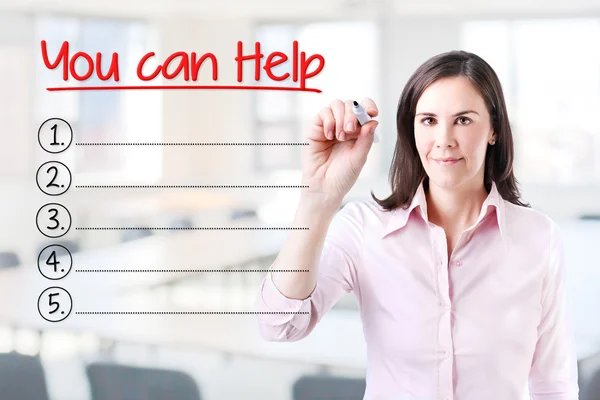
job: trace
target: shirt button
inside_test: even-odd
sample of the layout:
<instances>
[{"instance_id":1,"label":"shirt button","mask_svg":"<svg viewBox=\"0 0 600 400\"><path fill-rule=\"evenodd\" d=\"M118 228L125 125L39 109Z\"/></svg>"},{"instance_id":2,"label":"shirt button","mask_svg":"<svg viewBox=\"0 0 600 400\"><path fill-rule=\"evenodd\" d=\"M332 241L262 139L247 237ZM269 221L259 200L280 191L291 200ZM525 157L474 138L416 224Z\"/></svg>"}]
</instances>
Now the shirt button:
<instances>
[{"instance_id":1,"label":"shirt button","mask_svg":"<svg viewBox=\"0 0 600 400\"><path fill-rule=\"evenodd\" d=\"M459 260L460 261L456 261L455 265L458 267L460 267L464 264L461 263L463 262Z\"/></svg>"},{"instance_id":2,"label":"shirt button","mask_svg":"<svg viewBox=\"0 0 600 400\"><path fill-rule=\"evenodd\" d=\"M444 351L444 358L449 358L450 356L450 352L448 351Z\"/></svg>"}]
</instances>

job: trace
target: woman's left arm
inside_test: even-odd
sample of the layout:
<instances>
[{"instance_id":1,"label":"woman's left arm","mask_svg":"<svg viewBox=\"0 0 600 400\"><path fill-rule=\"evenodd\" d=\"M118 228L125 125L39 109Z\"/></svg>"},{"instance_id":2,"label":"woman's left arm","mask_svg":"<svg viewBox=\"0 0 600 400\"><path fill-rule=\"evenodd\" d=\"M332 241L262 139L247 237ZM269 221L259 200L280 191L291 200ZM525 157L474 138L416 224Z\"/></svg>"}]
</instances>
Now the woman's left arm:
<instances>
[{"instance_id":1,"label":"woman's left arm","mask_svg":"<svg viewBox=\"0 0 600 400\"><path fill-rule=\"evenodd\" d=\"M542 298L542 314L540 323L538 327L538 339L531 367L529 378L530 395L533 400L577 400L579 391L578 384L577 357L575 353L575 343L572 325L568 311L566 291L566 269L563 243L556 224L551 222L550 240L545 266L546 270L543 281Z\"/></svg>"}]
</instances>

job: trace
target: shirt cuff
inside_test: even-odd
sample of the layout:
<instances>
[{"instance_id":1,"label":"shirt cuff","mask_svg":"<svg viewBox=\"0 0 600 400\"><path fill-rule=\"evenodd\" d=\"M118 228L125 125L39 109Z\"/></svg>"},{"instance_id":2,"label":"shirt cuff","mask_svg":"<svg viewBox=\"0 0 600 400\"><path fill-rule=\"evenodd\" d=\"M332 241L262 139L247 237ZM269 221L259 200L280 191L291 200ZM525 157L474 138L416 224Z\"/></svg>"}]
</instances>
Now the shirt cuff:
<instances>
[{"instance_id":1,"label":"shirt cuff","mask_svg":"<svg viewBox=\"0 0 600 400\"><path fill-rule=\"evenodd\" d=\"M303 300L289 298L282 294L275 285L272 279L272 275L270 271L263 281L262 285L259 292L259 307L262 311L282 313L280 314L267 314L261 315L263 321L268 319L270 324L279 325L294 320L292 325L304 325L301 323L310 318L310 314L296 314L299 312L310 312L310 303L312 298L312 294L307 298Z\"/></svg>"}]
</instances>

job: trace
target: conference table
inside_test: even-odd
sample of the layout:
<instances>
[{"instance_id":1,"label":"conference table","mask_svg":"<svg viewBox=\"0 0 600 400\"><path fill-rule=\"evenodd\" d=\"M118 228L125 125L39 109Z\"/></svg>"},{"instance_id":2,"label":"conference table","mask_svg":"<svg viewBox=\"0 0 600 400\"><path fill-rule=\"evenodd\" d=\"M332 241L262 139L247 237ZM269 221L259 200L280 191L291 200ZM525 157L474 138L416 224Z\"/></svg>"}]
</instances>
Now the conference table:
<instances>
[{"instance_id":1,"label":"conference table","mask_svg":"<svg viewBox=\"0 0 600 400\"><path fill-rule=\"evenodd\" d=\"M203 279L207 274L229 276L243 273L235 271L251 263L274 259L286 238L287 232L283 230L239 230L178 232L151 236L106 248L73 253L71 270L63 279L49 280L41 274L37 264L0 269L0 292L4 301L0 304L0 323L15 326L32 326L39 330L52 329L58 327L76 328L81 317L74 313L78 310L96 309L112 305L119 307L122 297L135 291L162 286L186 279ZM38 299L44 290L50 287L59 287L65 289L72 299L72 313L64 320L57 322L45 321L38 311ZM250 226L260 228L261 223L231 222L230 227ZM67 254L57 258L65 265L68 260ZM246 274L265 273L245 271Z\"/></svg>"},{"instance_id":2,"label":"conference table","mask_svg":"<svg viewBox=\"0 0 600 400\"><path fill-rule=\"evenodd\" d=\"M182 189L165 192L153 193L149 195L142 192L135 195L129 195L126 200L118 198L111 202L111 207L102 208L93 203L89 209L81 208L81 213L96 217L106 217L120 219L148 218L154 216L161 216L175 214L190 215L201 212L229 211L236 208L249 206L248 201L243 201L229 193L224 193L187 191ZM81 191L86 189L77 189Z\"/></svg>"},{"instance_id":3,"label":"conference table","mask_svg":"<svg viewBox=\"0 0 600 400\"><path fill-rule=\"evenodd\" d=\"M366 349L360 315L357 310L331 309L309 336L297 342L268 342L260 336L254 304L239 305L234 309L219 309L193 308L179 304L152 291L136 290L172 283L175 276L187 280L202 273L147 272L111 273L75 272L75 269L203 269L234 268L241 263L276 254L285 240L286 233L281 231L212 231L148 237L110 249L73 254L73 271L56 285L66 288L73 298L73 311L65 320L53 323L44 320L38 313L37 300L40 293L51 284L39 274L36 265L0 271L0 291L5 299L0 306L0 324L42 331L59 330L75 333L88 333L117 342L165 346L209 349L228 354L304 363L327 367L366 368ZM600 322L594 315L600 301L597 285L600 280L600 268L595 268L596 259L580 259L591 252L600 232L599 225L577 224L564 226L570 300L576 331L577 356L581 359L599 350ZM217 311L213 315L196 312ZM229 314L223 311L247 312ZM199 287L198 298L204 295ZM266 273L258 272L263 278Z\"/></svg>"},{"instance_id":4,"label":"conference table","mask_svg":"<svg viewBox=\"0 0 600 400\"><path fill-rule=\"evenodd\" d=\"M73 253L73 267L65 278L55 281L46 279L39 271L37 265L28 265L0 270L0 292L4 301L0 304L0 325L43 332L56 331L78 334L89 334L118 343L129 343L212 349L222 353L309 363L315 365L363 368L366 363L366 350L359 351L363 341L360 317L353 311L331 312L309 337L298 343L275 343L264 340L260 335L255 314L175 314L179 312L198 311L172 302L169 297L148 289L189 281L201 282L205 274L217 274L219 270L238 269L253 262L263 260L261 272L222 272L225 276L254 274L266 276L264 260L272 260L279 252L288 234L285 230L221 230L171 233L151 236L107 248ZM64 320L56 322L45 321L38 311L38 299L44 290L55 286L64 288L72 298L72 310ZM253 302L235 305L236 312L251 312L255 310ZM260 223L247 220L228 224L232 226L266 226ZM162 315L141 314L139 313L165 311L174 314ZM328 347L334 344L341 346L328 352ZM343 339L339 338L340 328L346 333ZM202 289L198 288L198 298L202 301ZM135 314L106 314L115 311ZM217 312L228 311L223 308L208 310ZM124 270L129 272L98 272ZM182 272L165 272L175 269ZM196 272L207 269L213 272ZM62 255L58 261L67 260Z\"/></svg>"},{"instance_id":5,"label":"conference table","mask_svg":"<svg viewBox=\"0 0 600 400\"><path fill-rule=\"evenodd\" d=\"M91 275L86 275L89 281L84 283L81 279L73 280L70 285L60 285L68 290L73 299L73 309L67 318L58 322L45 321L39 314L37 308L37 298L47 285L41 280L23 279L14 274L15 279L0 282L0 290L6 291L3 297L7 300L0 307L0 323L15 327L39 331L57 331L75 334L90 334L116 343L198 349L206 349L227 355L244 356L316 365L324 367L362 368L366 367L366 353L360 316L353 310L331 310L309 336L301 341L285 343L267 341L260 336L253 302L231 308L231 306L218 309L194 308L175 304L170 300L151 291L130 291L134 288L139 288L140 282L117 282L118 278L109 278L119 292L112 292L100 275L96 286ZM145 278L146 283L156 284L158 279ZM205 311L215 314L193 314ZM22 286L22 282L29 282L27 287ZM162 311L169 314L154 314ZM198 296L203 296L199 289Z\"/></svg>"},{"instance_id":6,"label":"conference table","mask_svg":"<svg viewBox=\"0 0 600 400\"><path fill-rule=\"evenodd\" d=\"M261 337L252 303L243 308L236 308L235 312L250 312L246 314L226 314L227 310L219 309L216 314L205 314L189 315L186 311L196 312L200 310L175 305L163 299L139 298L123 295L100 301L84 301L79 307L87 312L133 311L137 314L73 315L60 322L54 324L43 320L34 309L13 319L20 327L43 331L59 331L74 334L89 334L119 344L146 345L150 347L162 346L175 349L208 350L225 355L239 356L319 366L326 369L333 367L364 369L366 365L366 352L360 316L357 312L348 310L331 310L307 338L294 342L270 342ZM167 315L148 315L141 312L173 312Z\"/></svg>"}]
</instances>

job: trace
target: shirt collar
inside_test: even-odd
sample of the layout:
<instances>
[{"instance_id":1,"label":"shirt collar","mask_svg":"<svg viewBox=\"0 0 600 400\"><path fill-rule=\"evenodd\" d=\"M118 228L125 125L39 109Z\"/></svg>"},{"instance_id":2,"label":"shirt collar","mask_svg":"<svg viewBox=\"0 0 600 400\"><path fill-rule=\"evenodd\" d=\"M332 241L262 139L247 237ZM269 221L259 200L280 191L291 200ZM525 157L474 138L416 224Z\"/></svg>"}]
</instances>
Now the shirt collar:
<instances>
[{"instance_id":1,"label":"shirt collar","mask_svg":"<svg viewBox=\"0 0 600 400\"><path fill-rule=\"evenodd\" d=\"M408 209L397 208L391 211L391 214L383 230L382 238L395 231L404 227L407 223L410 216L415 208L419 209L422 218L428 222L427 205L423 183L422 179L416 191L412 201ZM505 209L505 203L498 191L495 182L492 181L491 189L487 197L482 206L479 216L475 225L479 224L492 210L494 207L496 219L500 233L505 245L506 245L506 232Z\"/></svg>"}]
</instances>

